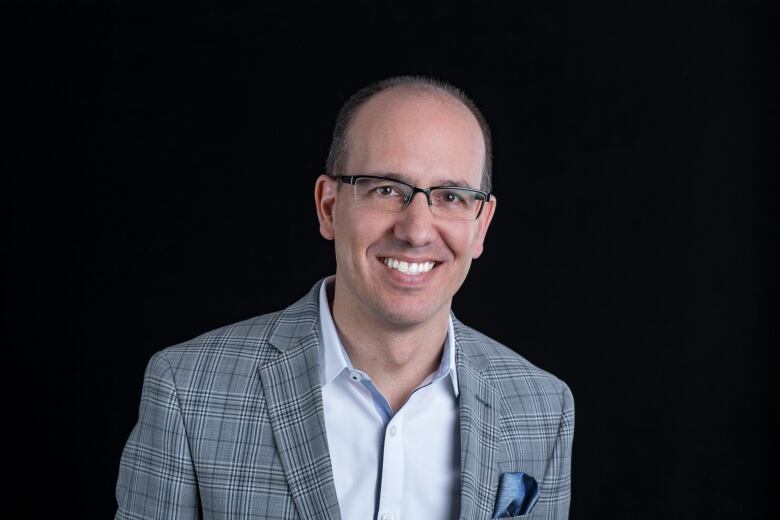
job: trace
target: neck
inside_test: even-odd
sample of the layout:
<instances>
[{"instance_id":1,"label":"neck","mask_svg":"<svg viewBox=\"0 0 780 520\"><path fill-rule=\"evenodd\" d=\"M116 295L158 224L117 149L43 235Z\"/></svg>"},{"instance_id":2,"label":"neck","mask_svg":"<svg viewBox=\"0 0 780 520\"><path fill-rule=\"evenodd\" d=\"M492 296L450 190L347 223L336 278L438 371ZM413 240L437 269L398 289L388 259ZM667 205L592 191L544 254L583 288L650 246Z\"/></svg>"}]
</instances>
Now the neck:
<instances>
[{"instance_id":1,"label":"neck","mask_svg":"<svg viewBox=\"0 0 780 520\"><path fill-rule=\"evenodd\" d=\"M448 329L449 306L422 323L400 325L379 320L360 306L351 306L337 286L333 296L329 295L331 311L339 336L353 366L366 373L384 396L394 411L399 409L416 387L439 366Z\"/></svg>"}]
</instances>

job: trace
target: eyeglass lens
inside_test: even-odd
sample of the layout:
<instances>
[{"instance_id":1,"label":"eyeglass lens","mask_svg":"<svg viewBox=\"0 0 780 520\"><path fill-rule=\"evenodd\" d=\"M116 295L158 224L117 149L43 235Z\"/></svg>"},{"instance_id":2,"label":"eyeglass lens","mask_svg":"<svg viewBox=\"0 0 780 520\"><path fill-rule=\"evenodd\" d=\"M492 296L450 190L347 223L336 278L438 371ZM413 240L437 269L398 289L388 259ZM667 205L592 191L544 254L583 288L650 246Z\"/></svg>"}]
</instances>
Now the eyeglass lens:
<instances>
[{"instance_id":1,"label":"eyeglass lens","mask_svg":"<svg viewBox=\"0 0 780 520\"><path fill-rule=\"evenodd\" d=\"M410 201L413 191L410 186L384 179L366 178L358 178L354 184L356 202L362 206L381 211L392 212L401 212ZM429 203L432 213L439 217L460 220L471 220L475 219L483 203L480 193L454 187L436 188L430 191Z\"/></svg>"}]
</instances>

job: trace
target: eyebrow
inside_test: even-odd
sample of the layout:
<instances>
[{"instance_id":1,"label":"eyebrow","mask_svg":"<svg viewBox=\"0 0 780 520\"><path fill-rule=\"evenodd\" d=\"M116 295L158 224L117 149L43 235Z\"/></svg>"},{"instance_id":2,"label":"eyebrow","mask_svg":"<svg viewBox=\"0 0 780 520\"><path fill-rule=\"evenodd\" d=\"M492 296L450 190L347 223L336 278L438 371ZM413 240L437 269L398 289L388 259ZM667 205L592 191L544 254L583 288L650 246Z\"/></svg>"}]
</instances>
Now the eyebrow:
<instances>
[{"instance_id":1,"label":"eyebrow","mask_svg":"<svg viewBox=\"0 0 780 520\"><path fill-rule=\"evenodd\" d=\"M390 172L371 173L370 175L374 175L388 178L388 179L400 181L410 185L415 185L407 177L401 174ZM481 188L474 188L464 182L455 180L444 180L429 187L459 187L479 190Z\"/></svg>"}]
</instances>

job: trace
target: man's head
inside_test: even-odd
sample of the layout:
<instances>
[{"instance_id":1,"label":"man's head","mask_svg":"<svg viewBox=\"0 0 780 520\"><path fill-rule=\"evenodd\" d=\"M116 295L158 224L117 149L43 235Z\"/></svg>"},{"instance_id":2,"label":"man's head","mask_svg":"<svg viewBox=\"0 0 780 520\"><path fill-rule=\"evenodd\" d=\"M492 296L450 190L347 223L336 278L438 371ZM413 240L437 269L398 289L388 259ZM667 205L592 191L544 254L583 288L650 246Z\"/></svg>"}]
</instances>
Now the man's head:
<instances>
[{"instance_id":1,"label":"man's head","mask_svg":"<svg viewBox=\"0 0 780 520\"><path fill-rule=\"evenodd\" d=\"M393 178L421 188L448 186L483 189L489 169L489 137L475 107L464 104L462 94L455 96L450 90L428 80L420 82L388 80L352 108L348 117L339 118L328 162L328 174L318 177L315 192L321 235L335 241L337 265L335 306L338 312L348 313L358 318L400 328L423 324L434 319L445 320L453 296L465 279L472 260L481 254L485 235L495 208L495 200L485 203L478 219L450 220L433 214L425 194L416 193L401 212L387 212L361 204L354 186L341 181L337 176L373 175ZM418 264L412 273L410 264Z\"/></svg>"}]
</instances>

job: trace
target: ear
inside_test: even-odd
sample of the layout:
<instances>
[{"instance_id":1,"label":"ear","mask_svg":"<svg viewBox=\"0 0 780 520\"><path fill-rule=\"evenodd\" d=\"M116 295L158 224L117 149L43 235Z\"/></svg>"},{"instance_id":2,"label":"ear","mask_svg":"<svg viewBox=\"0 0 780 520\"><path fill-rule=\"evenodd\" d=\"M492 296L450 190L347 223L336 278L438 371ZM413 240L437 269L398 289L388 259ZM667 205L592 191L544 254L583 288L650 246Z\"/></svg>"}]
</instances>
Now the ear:
<instances>
[{"instance_id":1,"label":"ear","mask_svg":"<svg viewBox=\"0 0 780 520\"><path fill-rule=\"evenodd\" d=\"M477 235L472 247L472 258L476 259L482 254L484 247L484 240L489 226L492 220L496 206L496 198L491 195L491 201L484 206L481 214L477 222Z\"/></svg>"},{"instance_id":2,"label":"ear","mask_svg":"<svg viewBox=\"0 0 780 520\"><path fill-rule=\"evenodd\" d=\"M334 216L333 214L338 188L338 180L326 175L320 175L315 184L315 200L321 235L328 240L333 240L335 236Z\"/></svg>"}]
</instances>

